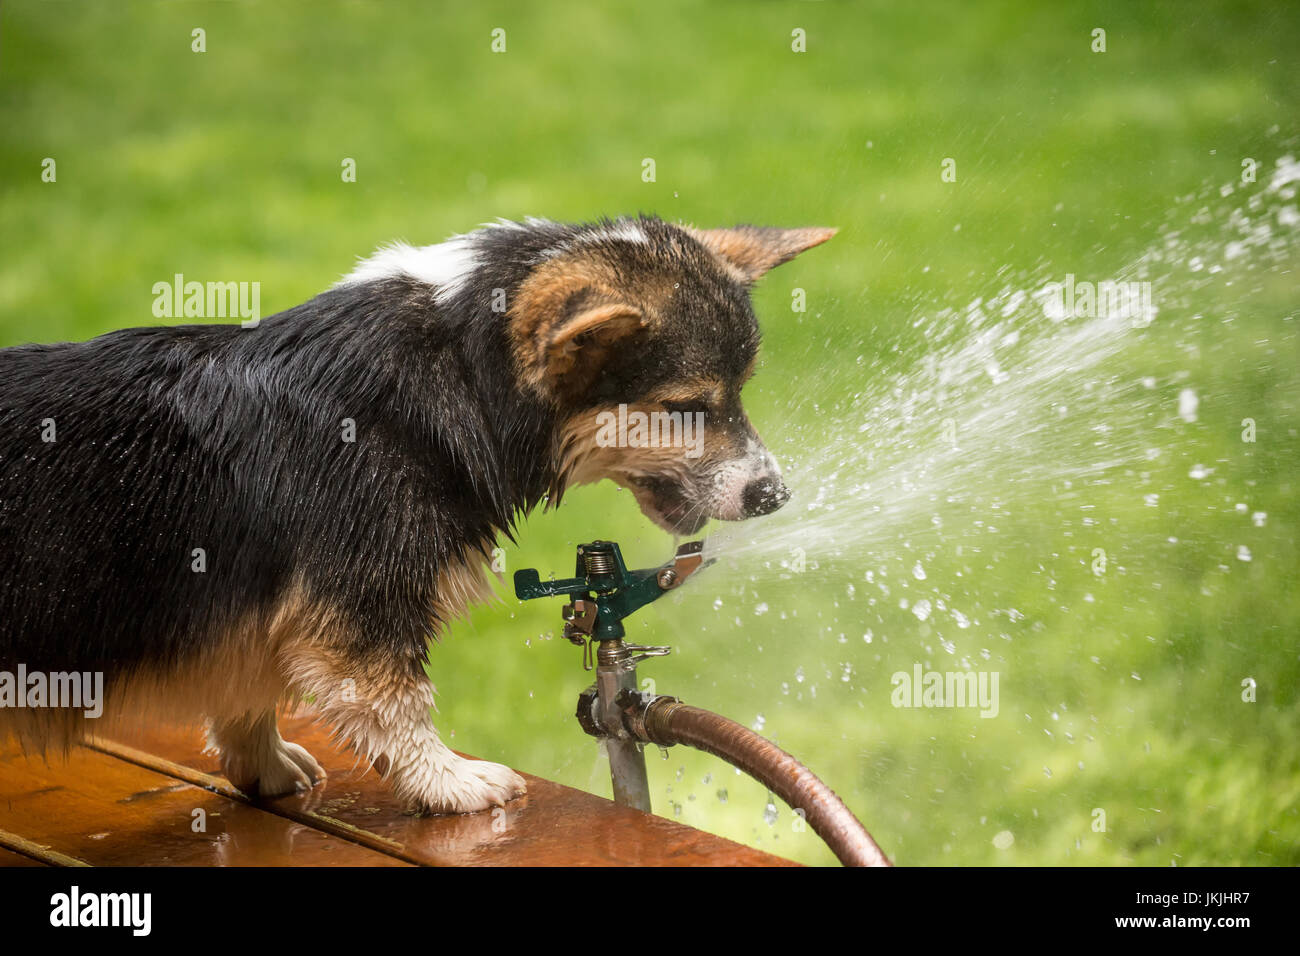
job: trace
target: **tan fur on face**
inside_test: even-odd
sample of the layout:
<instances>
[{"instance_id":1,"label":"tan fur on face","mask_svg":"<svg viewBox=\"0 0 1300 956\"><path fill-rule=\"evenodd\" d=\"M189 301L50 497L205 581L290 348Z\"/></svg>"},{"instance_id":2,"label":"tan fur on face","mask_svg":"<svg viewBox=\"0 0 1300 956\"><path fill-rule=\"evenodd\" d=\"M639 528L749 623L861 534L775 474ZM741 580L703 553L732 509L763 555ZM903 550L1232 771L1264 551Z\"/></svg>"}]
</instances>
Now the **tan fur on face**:
<instances>
[{"instance_id":1,"label":"tan fur on face","mask_svg":"<svg viewBox=\"0 0 1300 956\"><path fill-rule=\"evenodd\" d=\"M642 445L623 447L603 445L597 440L603 427L598 418L604 413L617 415L615 409L594 409L569 417L560 430L555 452L560 490L572 485L594 483L606 477L633 493L643 513L661 527L674 533L692 533L703 519L738 520L745 516L742 484L767 476L780 477L774 461L754 435L744 416L711 423L706 409L702 454L688 458L687 448L676 445ZM638 411L648 415L665 413L661 404L627 404L628 416ZM676 502L665 509L664 484L674 486ZM686 392L692 402L699 395L696 387Z\"/></svg>"},{"instance_id":2,"label":"tan fur on face","mask_svg":"<svg viewBox=\"0 0 1300 956\"><path fill-rule=\"evenodd\" d=\"M560 488L593 483L608 478L632 493L643 513L650 515L654 507L650 490L632 481L639 477L652 477L672 480L683 485L691 484L691 470L700 467L700 459L688 459L681 447L623 447L601 446L596 439L599 429L595 410L570 418L561 429L559 482ZM662 406L630 405L627 411L662 411Z\"/></svg>"},{"instance_id":3,"label":"tan fur on face","mask_svg":"<svg viewBox=\"0 0 1300 956\"><path fill-rule=\"evenodd\" d=\"M647 397L648 403L674 403L681 404L696 403L711 407L715 407L721 404L725 396L726 390L725 384L717 379L692 378L677 382L673 382L651 392Z\"/></svg>"},{"instance_id":4,"label":"tan fur on face","mask_svg":"<svg viewBox=\"0 0 1300 956\"><path fill-rule=\"evenodd\" d=\"M570 417L559 430L559 473L562 487L592 483L607 477L617 480L630 476L673 476L682 479L702 461L685 457L685 448L672 446L650 447L604 447L597 442L597 434L602 429L598 421L599 410L592 410ZM658 404L629 404L627 408L628 414L637 411L647 414L663 413L664 409ZM617 414L617 409L607 409L610 413Z\"/></svg>"}]
</instances>

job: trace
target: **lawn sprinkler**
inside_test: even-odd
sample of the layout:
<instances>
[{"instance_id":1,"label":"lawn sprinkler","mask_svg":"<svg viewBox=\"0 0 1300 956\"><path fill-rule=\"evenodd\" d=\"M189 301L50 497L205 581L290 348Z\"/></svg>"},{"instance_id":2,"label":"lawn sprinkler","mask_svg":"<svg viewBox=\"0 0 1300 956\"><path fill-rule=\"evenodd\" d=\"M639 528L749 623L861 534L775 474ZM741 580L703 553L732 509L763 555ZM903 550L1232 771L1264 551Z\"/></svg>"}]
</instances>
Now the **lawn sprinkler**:
<instances>
[{"instance_id":1,"label":"lawn sprinkler","mask_svg":"<svg viewBox=\"0 0 1300 956\"><path fill-rule=\"evenodd\" d=\"M579 695L576 717L585 732L605 742L609 757L615 802L650 813L651 803L643 749L647 743L666 748L679 743L714 754L753 777L799 812L846 866L891 866L868 832L830 788L786 752L736 722L682 702L676 697L638 692L636 666L644 660L670 654L670 646L626 643L623 619L682 584L713 561L704 559L701 540L680 545L671 561L658 567L628 571L617 543L599 540L577 546L575 577L542 582L537 569L520 569L514 576L516 596L521 600L563 596L571 599L563 606L564 638L583 648L583 669L595 671L597 681Z\"/></svg>"}]
</instances>

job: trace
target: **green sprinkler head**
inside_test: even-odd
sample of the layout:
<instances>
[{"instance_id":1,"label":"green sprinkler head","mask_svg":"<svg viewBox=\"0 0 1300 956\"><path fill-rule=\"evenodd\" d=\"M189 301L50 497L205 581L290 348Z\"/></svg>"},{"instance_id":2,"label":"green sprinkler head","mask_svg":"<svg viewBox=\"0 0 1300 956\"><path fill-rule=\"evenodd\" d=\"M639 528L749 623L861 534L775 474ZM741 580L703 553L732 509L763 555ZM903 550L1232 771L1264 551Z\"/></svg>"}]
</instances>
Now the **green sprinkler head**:
<instances>
[{"instance_id":1,"label":"green sprinkler head","mask_svg":"<svg viewBox=\"0 0 1300 956\"><path fill-rule=\"evenodd\" d=\"M659 567L629 571L624 563L618 543L600 540L577 546L575 578L543 581L536 569L520 569L514 575L516 596L521 600L567 595L574 599L564 608L565 636L575 644L585 643L589 639L600 641L621 639L625 634L621 620L677 587L694 572L713 562L702 559L703 541L689 542L678 547L673 560Z\"/></svg>"}]
</instances>

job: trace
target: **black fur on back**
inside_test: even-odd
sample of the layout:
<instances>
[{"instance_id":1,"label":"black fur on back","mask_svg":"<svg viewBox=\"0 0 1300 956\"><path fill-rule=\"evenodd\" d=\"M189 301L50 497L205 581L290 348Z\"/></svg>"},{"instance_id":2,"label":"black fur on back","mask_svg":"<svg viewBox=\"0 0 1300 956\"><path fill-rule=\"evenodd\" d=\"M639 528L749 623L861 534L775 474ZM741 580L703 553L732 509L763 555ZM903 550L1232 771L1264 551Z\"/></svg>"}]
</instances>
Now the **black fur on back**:
<instances>
[{"instance_id":1,"label":"black fur on back","mask_svg":"<svg viewBox=\"0 0 1300 956\"><path fill-rule=\"evenodd\" d=\"M432 287L401 277L336 288L250 328L222 325L129 329L81 343L0 349L0 667L104 670L112 679L142 664L167 665L194 652L251 613L268 614L295 573L360 626L367 642L409 642L432 632L437 570L511 526L517 512L536 504L550 487L551 412L516 388L499 315L470 307L474 291L443 307L434 304ZM206 551L206 574L191 570L195 548ZM342 441L345 418L356 421L356 443ZM42 442L42 420L55 422L56 442Z\"/></svg>"}]
</instances>

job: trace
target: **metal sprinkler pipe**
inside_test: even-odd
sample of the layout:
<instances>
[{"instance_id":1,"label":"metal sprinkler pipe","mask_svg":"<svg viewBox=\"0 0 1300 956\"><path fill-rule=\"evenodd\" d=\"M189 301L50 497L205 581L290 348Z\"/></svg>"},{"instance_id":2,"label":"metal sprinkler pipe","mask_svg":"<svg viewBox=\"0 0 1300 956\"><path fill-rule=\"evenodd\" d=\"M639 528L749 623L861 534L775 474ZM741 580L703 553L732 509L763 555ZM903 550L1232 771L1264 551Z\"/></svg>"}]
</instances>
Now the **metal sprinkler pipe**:
<instances>
[{"instance_id":1,"label":"metal sprinkler pipe","mask_svg":"<svg viewBox=\"0 0 1300 956\"><path fill-rule=\"evenodd\" d=\"M708 563L702 558L702 541L681 545L672 561L660 567L628 572L617 543L597 541L577 547L576 578L543 582L535 568L515 572L516 595L522 600L564 595L574 598L563 608L564 637L584 647L584 669L591 670L591 644L598 643L595 659L596 682L580 695L576 715L584 731L604 741L609 754L615 802L649 812L651 807L643 749L648 742L667 748L678 743L714 754L759 781L799 812L845 866L891 866L889 859L835 793L794 757L736 722L669 697L638 693L635 666L648 657L669 654L671 647L626 644L622 619L676 587Z\"/></svg>"}]
</instances>

